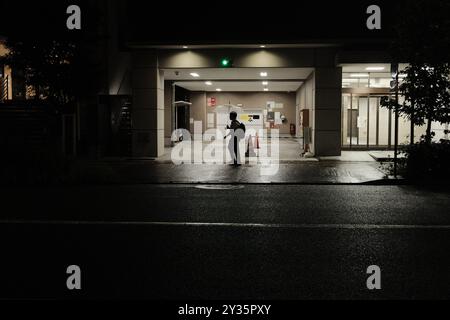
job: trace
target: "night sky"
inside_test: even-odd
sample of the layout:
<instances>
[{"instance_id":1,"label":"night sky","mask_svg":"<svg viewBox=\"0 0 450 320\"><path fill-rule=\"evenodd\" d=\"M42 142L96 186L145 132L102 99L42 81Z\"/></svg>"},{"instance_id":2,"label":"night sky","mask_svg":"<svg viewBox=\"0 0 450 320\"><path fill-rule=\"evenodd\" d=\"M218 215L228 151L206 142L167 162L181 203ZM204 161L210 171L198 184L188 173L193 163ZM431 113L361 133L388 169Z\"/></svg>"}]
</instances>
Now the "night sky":
<instances>
[{"instance_id":1,"label":"night sky","mask_svg":"<svg viewBox=\"0 0 450 320\"><path fill-rule=\"evenodd\" d=\"M148 43L238 43L261 42L290 43L298 41L313 41L317 39L330 40L380 38L390 37L392 33L391 28L398 9L399 2L387 1L296 1L278 0L274 2L253 1L200 1L178 3L174 1L160 1L158 7L151 1L125 1L126 5L116 18L117 23L126 25L124 32L128 41L144 41ZM95 4L104 2L94 0L52 1L46 0L33 2L22 0L9 1L1 0L0 11L5 18L1 20L0 34L25 38L63 38L72 37L78 39L85 37L99 25L105 24L102 14L95 9ZM68 32L65 27L67 16L65 10L69 4L78 4L82 8L83 32ZM383 31L369 31L366 27L366 8L372 4L378 4L382 9Z\"/></svg>"}]
</instances>

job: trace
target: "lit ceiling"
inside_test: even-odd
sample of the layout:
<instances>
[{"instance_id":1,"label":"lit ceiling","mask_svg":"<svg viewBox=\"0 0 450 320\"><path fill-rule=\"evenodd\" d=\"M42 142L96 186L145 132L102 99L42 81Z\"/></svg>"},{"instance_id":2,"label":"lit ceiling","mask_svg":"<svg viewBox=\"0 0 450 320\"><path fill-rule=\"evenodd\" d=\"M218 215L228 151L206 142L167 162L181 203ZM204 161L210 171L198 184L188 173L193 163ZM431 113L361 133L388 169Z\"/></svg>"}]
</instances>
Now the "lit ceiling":
<instances>
[{"instance_id":1,"label":"lit ceiling","mask_svg":"<svg viewBox=\"0 0 450 320\"><path fill-rule=\"evenodd\" d=\"M311 68L227 68L223 69L219 68L211 68L207 69L164 69L165 76L165 80L178 81L207 80L214 80L218 81L223 80L244 81L255 80L288 80L303 81L307 79L315 69ZM261 77L261 73L265 72L267 73L267 77ZM195 78L190 74L196 73L200 77Z\"/></svg>"},{"instance_id":2,"label":"lit ceiling","mask_svg":"<svg viewBox=\"0 0 450 320\"><path fill-rule=\"evenodd\" d=\"M391 65L389 64L377 63L379 64L350 64L342 65L343 71L343 73L375 73L373 74L380 73L389 74L390 76L391 70ZM407 65L405 64L399 64L400 70L404 69Z\"/></svg>"},{"instance_id":3,"label":"lit ceiling","mask_svg":"<svg viewBox=\"0 0 450 320\"><path fill-rule=\"evenodd\" d=\"M298 81L270 81L266 84L261 81L219 81L213 82L208 85L203 81L182 81L175 84L190 91L213 92L218 92L218 88L222 92L264 92L264 88L269 92L296 92L304 82Z\"/></svg>"},{"instance_id":4,"label":"lit ceiling","mask_svg":"<svg viewBox=\"0 0 450 320\"><path fill-rule=\"evenodd\" d=\"M191 91L219 92L217 91L229 92L295 92L311 74L315 70L312 68L212 68L208 69L168 69L164 70L165 76L165 80L175 81L177 85Z\"/></svg>"}]
</instances>

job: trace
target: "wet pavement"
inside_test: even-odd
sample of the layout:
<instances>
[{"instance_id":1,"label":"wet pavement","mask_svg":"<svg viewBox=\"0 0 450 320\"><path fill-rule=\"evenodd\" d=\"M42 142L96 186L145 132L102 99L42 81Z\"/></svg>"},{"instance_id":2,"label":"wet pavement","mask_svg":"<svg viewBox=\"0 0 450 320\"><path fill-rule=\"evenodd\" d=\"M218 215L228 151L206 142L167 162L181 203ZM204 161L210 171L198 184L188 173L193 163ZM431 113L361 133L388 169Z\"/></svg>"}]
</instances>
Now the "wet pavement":
<instances>
[{"instance_id":1,"label":"wet pavement","mask_svg":"<svg viewBox=\"0 0 450 320\"><path fill-rule=\"evenodd\" d=\"M225 185L198 185L123 185L118 186L84 186L60 188L17 188L1 189L0 198L3 208L0 220L51 221L117 221L213 223L320 224L426 225L450 225L450 215L448 211L450 204L449 192L423 189L411 186L324 185L257 185L233 186L228 190Z\"/></svg>"},{"instance_id":2,"label":"wet pavement","mask_svg":"<svg viewBox=\"0 0 450 320\"><path fill-rule=\"evenodd\" d=\"M0 299L4 298L173 299L406 299L450 298L449 252L450 248L449 192L405 186L316 185L248 185L229 189L199 188L187 185L136 185L131 186L85 186L65 188L10 188L1 190L0 242L2 246L2 262L0 266ZM82 290L73 292L66 289L66 267L74 264L80 266L82 273ZM380 266L382 273L382 291L369 291L366 286L367 268L372 265Z\"/></svg>"},{"instance_id":3,"label":"wet pavement","mask_svg":"<svg viewBox=\"0 0 450 320\"><path fill-rule=\"evenodd\" d=\"M228 184L232 183L255 184L271 183L276 184L329 184L366 183L381 180L387 178L378 162L352 162L334 161L282 163L276 166L277 172L272 176L266 176L262 174L263 165L244 165L238 168L228 165L202 165L184 164L180 165L156 163L152 161L107 161L83 163L76 168L73 174L78 182L91 183L121 183L125 184L144 183L221 183Z\"/></svg>"}]
</instances>

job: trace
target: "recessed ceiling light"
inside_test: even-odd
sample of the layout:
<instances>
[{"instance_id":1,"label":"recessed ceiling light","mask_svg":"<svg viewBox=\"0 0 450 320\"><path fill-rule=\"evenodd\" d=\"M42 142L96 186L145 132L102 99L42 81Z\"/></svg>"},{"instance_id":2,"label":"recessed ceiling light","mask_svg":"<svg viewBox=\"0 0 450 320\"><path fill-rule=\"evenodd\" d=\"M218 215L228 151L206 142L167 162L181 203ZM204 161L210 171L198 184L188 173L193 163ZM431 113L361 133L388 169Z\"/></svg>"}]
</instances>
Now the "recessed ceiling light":
<instances>
[{"instance_id":1,"label":"recessed ceiling light","mask_svg":"<svg viewBox=\"0 0 450 320\"><path fill-rule=\"evenodd\" d=\"M260 45L260 48L266 48L266 45Z\"/></svg>"},{"instance_id":2,"label":"recessed ceiling light","mask_svg":"<svg viewBox=\"0 0 450 320\"><path fill-rule=\"evenodd\" d=\"M268 88L264 88L264 91L267 92L270 90Z\"/></svg>"},{"instance_id":3,"label":"recessed ceiling light","mask_svg":"<svg viewBox=\"0 0 450 320\"><path fill-rule=\"evenodd\" d=\"M359 80L357 79L343 79L343 82L346 83L358 83Z\"/></svg>"},{"instance_id":4,"label":"recessed ceiling light","mask_svg":"<svg viewBox=\"0 0 450 320\"><path fill-rule=\"evenodd\" d=\"M212 86L214 84L210 81L208 81L204 83L208 86Z\"/></svg>"},{"instance_id":5,"label":"recessed ceiling light","mask_svg":"<svg viewBox=\"0 0 450 320\"><path fill-rule=\"evenodd\" d=\"M263 83L262 81L262 85L266 86L270 83L268 81L264 81Z\"/></svg>"},{"instance_id":6,"label":"recessed ceiling light","mask_svg":"<svg viewBox=\"0 0 450 320\"><path fill-rule=\"evenodd\" d=\"M219 88L216 89L217 92L221 92L223 90Z\"/></svg>"},{"instance_id":7,"label":"recessed ceiling light","mask_svg":"<svg viewBox=\"0 0 450 320\"><path fill-rule=\"evenodd\" d=\"M197 78L201 76L197 73L190 73L191 76L195 78Z\"/></svg>"},{"instance_id":8,"label":"recessed ceiling light","mask_svg":"<svg viewBox=\"0 0 450 320\"><path fill-rule=\"evenodd\" d=\"M349 76L354 78L357 77L361 78L362 77L369 77L369 74L359 73L355 74L352 74Z\"/></svg>"},{"instance_id":9,"label":"recessed ceiling light","mask_svg":"<svg viewBox=\"0 0 450 320\"><path fill-rule=\"evenodd\" d=\"M262 77L267 77L268 75L268 73L266 72L261 72L260 75Z\"/></svg>"},{"instance_id":10,"label":"recessed ceiling light","mask_svg":"<svg viewBox=\"0 0 450 320\"><path fill-rule=\"evenodd\" d=\"M381 71L385 70L385 67L368 67L367 66L366 71Z\"/></svg>"},{"instance_id":11,"label":"recessed ceiling light","mask_svg":"<svg viewBox=\"0 0 450 320\"><path fill-rule=\"evenodd\" d=\"M187 46L183 46L183 49L188 49L190 47Z\"/></svg>"}]
</instances>

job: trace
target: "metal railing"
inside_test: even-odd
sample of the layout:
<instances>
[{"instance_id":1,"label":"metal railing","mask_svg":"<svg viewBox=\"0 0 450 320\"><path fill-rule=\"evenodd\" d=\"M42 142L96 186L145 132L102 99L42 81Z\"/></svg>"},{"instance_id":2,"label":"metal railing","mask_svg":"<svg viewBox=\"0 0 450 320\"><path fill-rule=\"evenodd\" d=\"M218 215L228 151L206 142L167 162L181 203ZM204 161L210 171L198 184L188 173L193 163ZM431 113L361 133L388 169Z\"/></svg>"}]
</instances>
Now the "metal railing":
<instances>
[{"instance_id":1,"label":"metal railing","mask_svg":"<svg viewBox=\"0 0 450 320\"><path fill-rule=\"evenodd\" d=\"M8 100L9 96L9 77L7 76L5 77L0 77L0 102L4 102L4 101Z\"/></svg>"}]
</instances>

